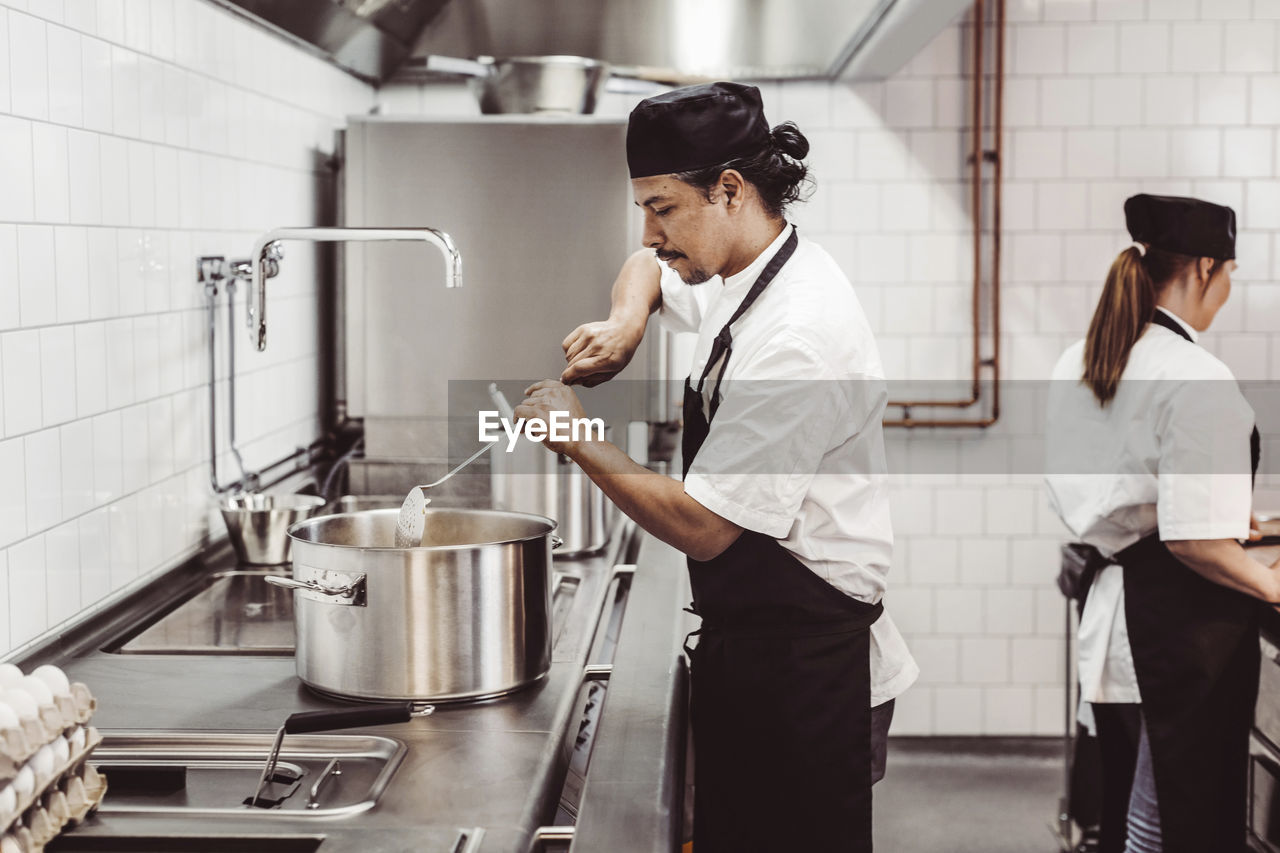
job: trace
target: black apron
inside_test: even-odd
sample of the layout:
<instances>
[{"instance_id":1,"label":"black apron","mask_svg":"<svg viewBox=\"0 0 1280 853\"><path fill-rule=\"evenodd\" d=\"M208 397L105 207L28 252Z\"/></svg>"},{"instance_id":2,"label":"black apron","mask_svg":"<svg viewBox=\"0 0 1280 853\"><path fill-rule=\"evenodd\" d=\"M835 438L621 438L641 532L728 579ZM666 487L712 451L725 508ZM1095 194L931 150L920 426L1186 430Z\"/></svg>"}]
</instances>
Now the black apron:
<instances>
[{"instance_id":1,"label":"black apron","mask_svg":"<svg viewBox=\"0 0 1280 853\"><path fill-rule=\"evenodd\" d=\"M771 537L746 529L730 547L710 561L688 560L695 612L702 620L697 647L691 651L691 712L695 760L694 850L698 853L778 853L785 851L860 853L871 850L870 713L869 628L883 609L851 598L817 576ZM720 401L720 381L732 352L731 324L744 314L795 251L798 239L794 231L763 271L717 339L696 388L688 381L684 392L682 452L684 476L706 438ZM710 419L703 415L702 386L723 355L710 403Z\"/></svg>"},{"instance_id":2,"label":"black apron","mask_svg":"<svg viewBox=\"0 0 1280 853\"><path fill-rule=\"evenodd\" d=\"M1123 566L1127 626L1151 752L1165 853L1200 853L1245 850L1248 741L1257 696L1260 659L1258 600L1205 579L1176 559L1154 533L1118 553L1115 559ZM1157 309L1152 321L1190 340L1190 336L1172 319ZM1252 464L1255 475L1261 450L1256 426L1251 437Z\"/></svg>"}]
</instances>

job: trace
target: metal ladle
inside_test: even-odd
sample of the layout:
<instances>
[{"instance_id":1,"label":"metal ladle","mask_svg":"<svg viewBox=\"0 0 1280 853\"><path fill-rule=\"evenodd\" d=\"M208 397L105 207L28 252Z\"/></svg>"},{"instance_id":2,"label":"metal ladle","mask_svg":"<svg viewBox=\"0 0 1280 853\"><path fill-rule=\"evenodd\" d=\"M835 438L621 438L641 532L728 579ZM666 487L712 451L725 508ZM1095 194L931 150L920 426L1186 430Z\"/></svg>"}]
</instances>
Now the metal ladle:
<instances>
[{"instance_id":1,"label":"metal ladle","mask_svg":"<svg viewBox=\"0 0 1280 853\"><path fill-rule=\"evenodd\" d=\"M425 529L425 511L430 502L425 490L441 485L495 446L500 442L494 441L479 449L467 459L439 479L431 483L412 487L401 506L397 522L394 541L395 547L400 548L420 547ZM503 417L513 418L512 410L506 398L494 383L490 383L488 390Z\"/></svg>"}]
</instances>

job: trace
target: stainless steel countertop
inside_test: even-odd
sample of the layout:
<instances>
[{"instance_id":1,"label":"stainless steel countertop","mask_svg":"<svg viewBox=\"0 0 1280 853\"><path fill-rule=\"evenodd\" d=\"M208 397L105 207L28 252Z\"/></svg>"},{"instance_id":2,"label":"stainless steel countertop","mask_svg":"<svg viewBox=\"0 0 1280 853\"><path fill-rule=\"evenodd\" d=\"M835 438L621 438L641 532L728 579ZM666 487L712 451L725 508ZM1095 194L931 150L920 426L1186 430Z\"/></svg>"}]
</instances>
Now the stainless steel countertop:
<instances>
[{"instance_id":1,"label":"stainless steel countertop","mask_svg":"<svg viewBox=\"0 0 1280 853\"><path fill-rule=\"evenodd\" d=\"M601 612L614 569L625 553L625 536L617 536L605 554L556 565L582 576L573 605L555 648L550 673L543 681L507 697L478 703L438 706L435 714L399 725L353 730L390 736L408 744L409 752L375 809L353 818L324 820L273 816L268 820L202 820L119 814L97 815L76 831L76 835L148 836L265 834L325 836L320 851L421 851L425 853L527 853L535 829L553 817L574 726L579 716L578 694ZM684 668L680 654L687 590L683 555L650 537L643 537L582 803L581 836L572 851L656 851L673 849L678 840L680 792L684 743ZM93 650L59 661L72 679L88 683L100 703L93 722L103 730L203 730L274 731L292 712L349 707L309 692L295 676L293 657L119 654ZM200 569L211 573L235 568L226 557Z\"/></svg>"}]
</instances>

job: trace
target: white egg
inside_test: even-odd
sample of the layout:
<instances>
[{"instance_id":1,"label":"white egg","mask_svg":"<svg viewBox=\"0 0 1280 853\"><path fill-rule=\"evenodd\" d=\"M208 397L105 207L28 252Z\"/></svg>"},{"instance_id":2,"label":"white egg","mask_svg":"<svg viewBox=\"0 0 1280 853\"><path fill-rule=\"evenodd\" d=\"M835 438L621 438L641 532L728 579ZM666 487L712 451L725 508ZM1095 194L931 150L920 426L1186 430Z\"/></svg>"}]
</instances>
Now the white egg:
<instances>
[{"instance_id":1,"label":"white egg","mask_svg":"<svg viewBox=\"0 0 1280 853\"><path fill-rule=\"evenodd\" d=\"M39 713L38 705L28 692L20 688L13 688L0 693L0 700L9 705L17 714L21 720L32 719L38 719Z\"/></svg>"},{"instance_id":2,"label":"white egg","mask_svg":"<svg viewBox=\"0 0 1280 853\"><path fill-rule=\"evenodd\" d=\"M21 670L15 665L7 663L0 663L0 690L8 689L19 685L24 676Z\"/></svg>"},{"instance_id":3,"label":"white egg","mask_svg":"<svg viewBox=\"0 0 1280 853\"><path fill-rule=\"evenodd\" d=\"M36 702L38 706L43 706L53 704L53 694L48 685L42 680L34 676L26 676L19 687L19 689L26 690Z\"/></svg>"},{"instance_id":4,"label":"white egg","mask_svg":"<svg viewBox=\"0 0 1280 853\"><path fill-rule=\"evenodd\" d=\"M35 791L35 774L29 766L24 765L19 770L12 784L19 798L29 797Z\"/></svg>"},{"instance_id":5,"label":"white egg","mask_svg":"<svg viewBox=\"0 0 1280 853\"><path fill-rule=\"evenodd\" d=\"M0 730L14 728L20 725L20 721L17 712L6 702L0 701Z\"/></svg>"},{"instance_id":6,"label":"white egg","mask_svg":"<svg viewBox=\"0 0 1280 853\"><path fill-rule=\"evenodd\" d=\"M73 752L78 753L84 749L87 743L87 733L85 728L77 726L72 732L69 739L69 746Z\"/></svg>"},{"instance_id":7,"label":"white egg","mask_svg":"<svg viewBox=\"0 0 1280 853\"><path fill-rule=\"evenodd\" d=\"M54 751L51 745L46 744L29 760L27 765L33 769L37 783L42 785L52 779L57 766Z\"/></svg>"},{"instance_id":8,"label":"white egg","mask_svg":"<svg viewBox=\"0 0 1280 853\"><path fill-rule=\"evenodd\" d=\"M71 696L69 679L61 669L55 666L46 664L39 667L32 672L32 677L37 678L44 682L54 696Z\"/></svg>"},{"instance_id":9,"label":"white egg","mask_svg":"<svg viewBox=\"0 0 1280 853\"><path fill-rule=\"evenodd\" d=\"M23 853L23 848L14 836L6 835L0 841L0 853Z\"/></svg>"},{"instance_id":10,"label":"white egg","mask_svg":"<svg viewBox=\"0 0 1280 853\"><path fill-rule=\"evenodd\" d=\"M13 815L17 808L17 793L12 786L6 784L6 786L0 789L0 818Z\"/></svg>"},{"instance_id":11,"label":"white egg","mask_svg":"<svg viewBox=\"0 0 1280 853\"><path fill-rule=\"evenodd\" d=\"M71 752L70 745L66 737L60 736L50 744L53 750L56 763L58 767L63 767L69 762Z\"/></svg>"}]
</instances>

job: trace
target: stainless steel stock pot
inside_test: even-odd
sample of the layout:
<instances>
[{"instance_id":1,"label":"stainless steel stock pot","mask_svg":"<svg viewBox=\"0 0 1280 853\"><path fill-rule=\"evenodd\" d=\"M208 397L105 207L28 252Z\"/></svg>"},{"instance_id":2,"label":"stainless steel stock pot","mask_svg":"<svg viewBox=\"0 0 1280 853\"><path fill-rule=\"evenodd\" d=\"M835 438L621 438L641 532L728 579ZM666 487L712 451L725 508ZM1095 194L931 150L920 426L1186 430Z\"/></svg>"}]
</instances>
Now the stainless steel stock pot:
<instances>
[{"instance_id":1,"label":"stainless steel stock pot","mask_svg":"<svg viewBox=\"0 0 1280 853\"><path fill-rule=\"evenodd\" d=\"M300 679L315 690L349 699L444 701L483 698L507 693L542 678L550 667L550 574L555 522L540 516L496 510L428 508L422 547L394 548L397 509L371 510L319 517L295 524L288 533L293 543L293 578L271 577L268 582L295 589L296 667Z\"/></svg>"}]
</instances>

